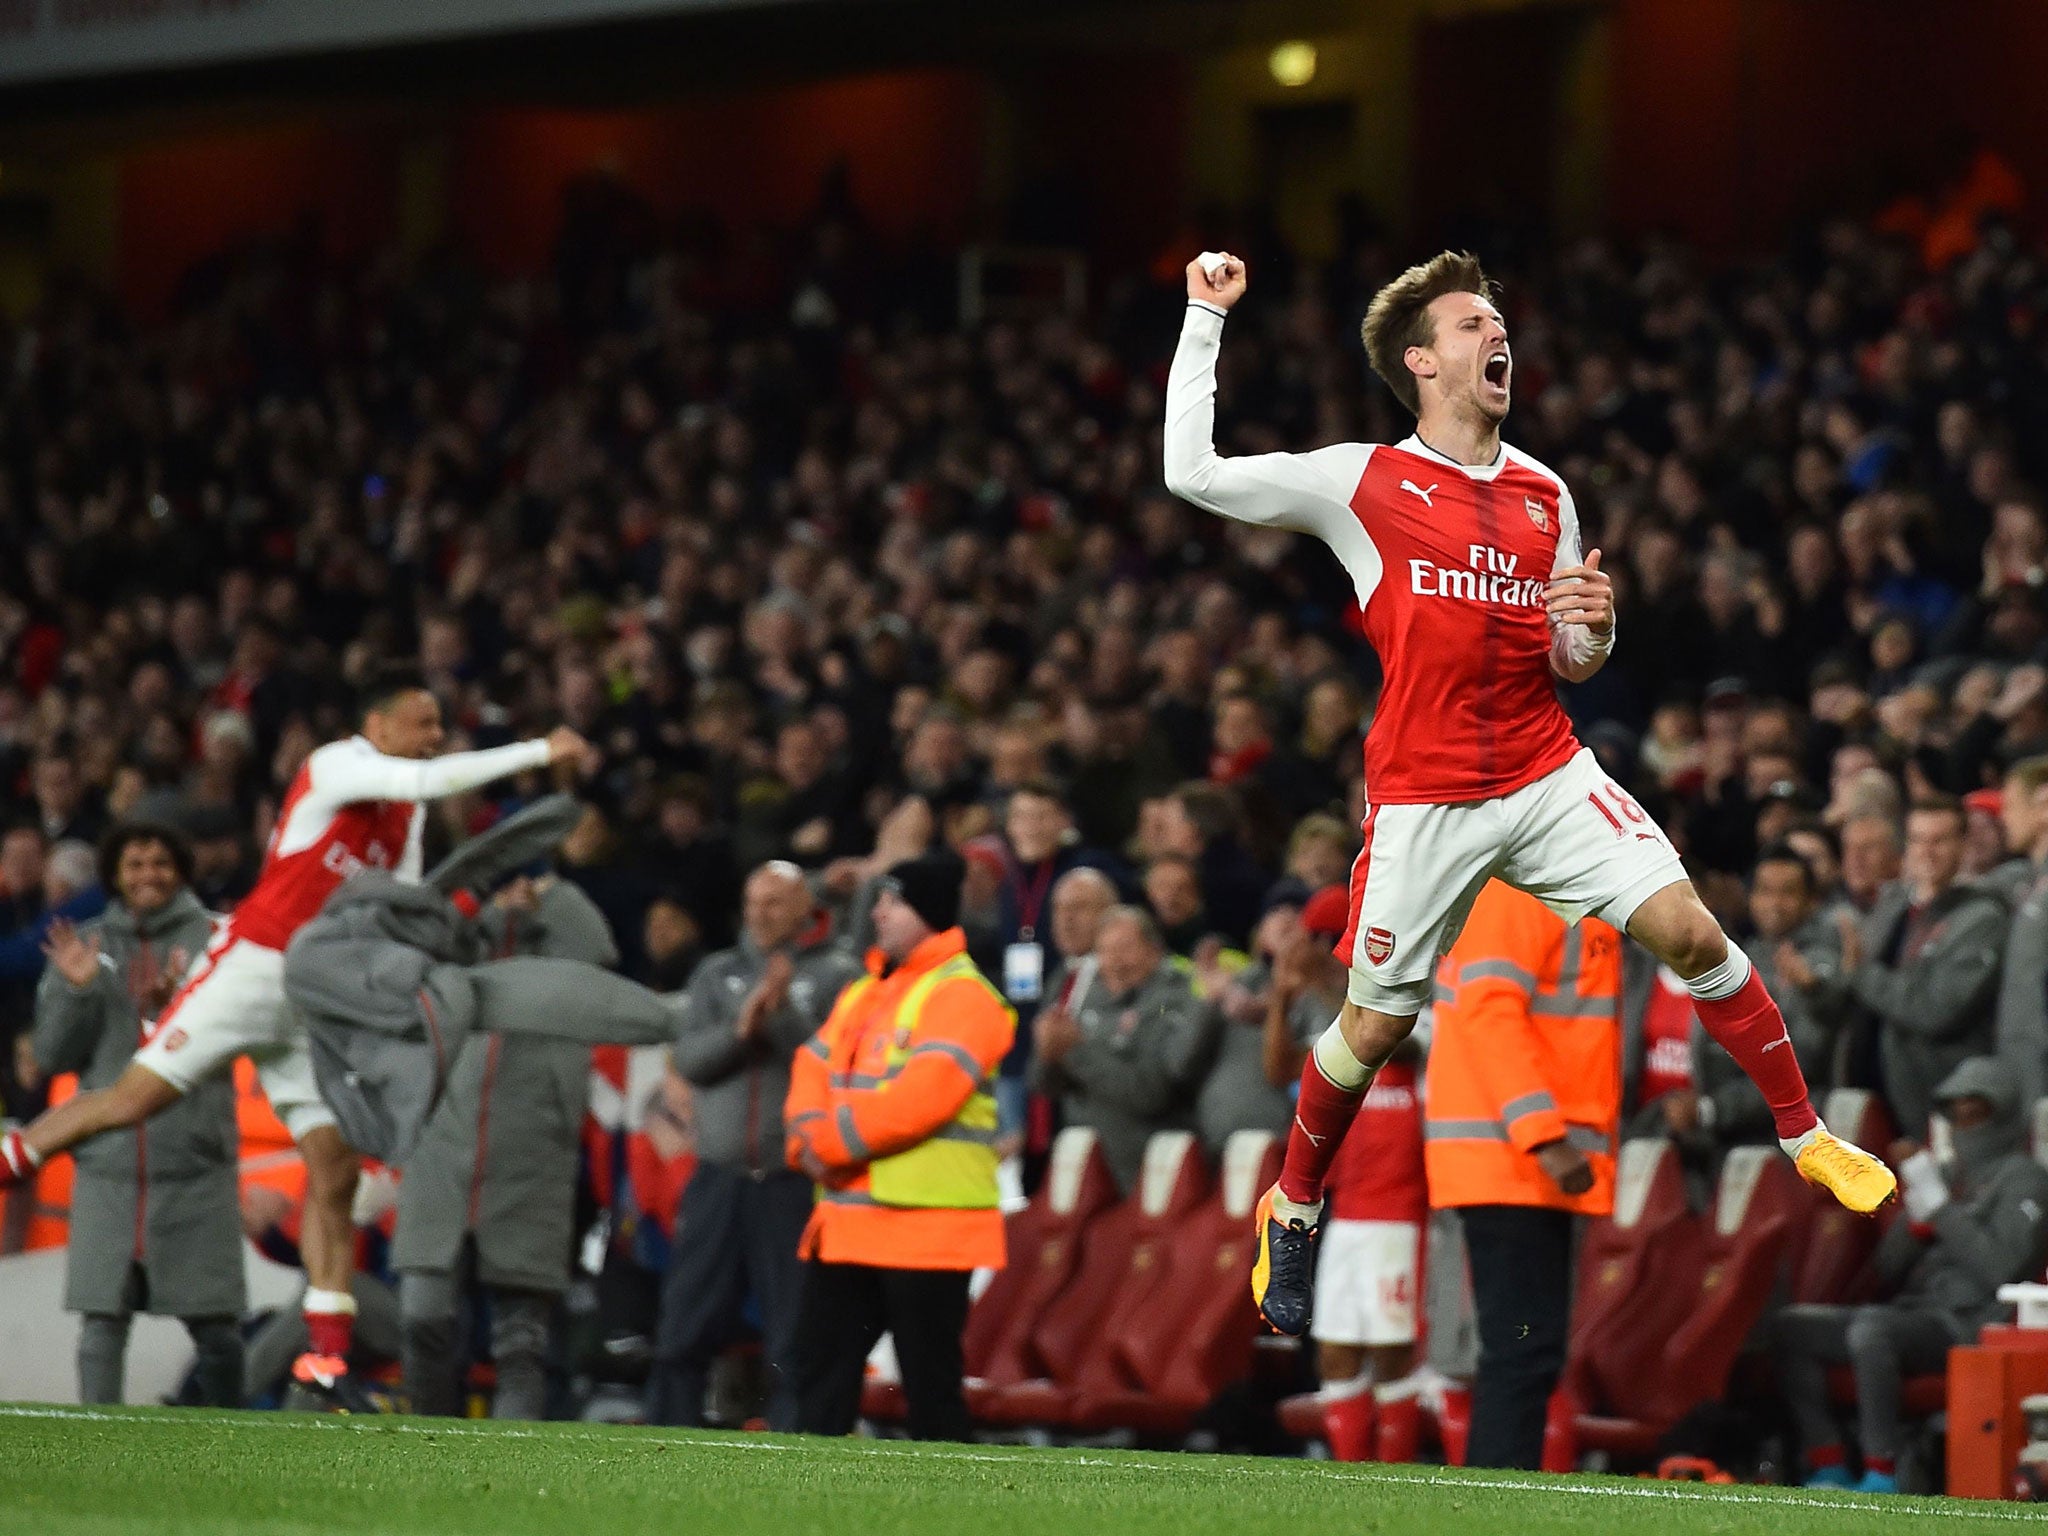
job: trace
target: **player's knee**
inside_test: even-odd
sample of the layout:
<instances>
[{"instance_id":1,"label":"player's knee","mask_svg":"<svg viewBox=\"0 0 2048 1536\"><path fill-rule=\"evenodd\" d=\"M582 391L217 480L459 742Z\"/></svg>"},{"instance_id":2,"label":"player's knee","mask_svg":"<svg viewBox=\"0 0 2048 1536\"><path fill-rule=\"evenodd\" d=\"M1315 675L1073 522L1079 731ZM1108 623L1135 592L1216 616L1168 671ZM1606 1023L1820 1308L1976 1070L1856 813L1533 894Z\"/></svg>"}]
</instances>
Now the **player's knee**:
<instances>
[{"instance_id":1,"label":"player's knee","mask_svg":"<svg viewBox=\"0 0 2048 1536\"><path fill-rule=\"evenodd\" d=\"M1340 1031L1353 1054L1362 1065L1375 1070L1386 1062L1403 1041L1412 1033L1416 1020L1414 1016L1400 1017L1379 1012L1347 1001L1340 1015Z\"/></svg>"},{"instance_id":2,"label":"player's knee","mask_svg":"<svg viewBox=\"0 0 2048 1536\"><path fill-rule=\"evenodd\" d=\"M1846 1335L1847 1346L1851 1355L1861 1357L1874 1353L1887 1353L1891 1347L1891 1309L1881 1305L1868 1305L1856 1309L1849 1322Z\"/></svg>"}]
</instances>

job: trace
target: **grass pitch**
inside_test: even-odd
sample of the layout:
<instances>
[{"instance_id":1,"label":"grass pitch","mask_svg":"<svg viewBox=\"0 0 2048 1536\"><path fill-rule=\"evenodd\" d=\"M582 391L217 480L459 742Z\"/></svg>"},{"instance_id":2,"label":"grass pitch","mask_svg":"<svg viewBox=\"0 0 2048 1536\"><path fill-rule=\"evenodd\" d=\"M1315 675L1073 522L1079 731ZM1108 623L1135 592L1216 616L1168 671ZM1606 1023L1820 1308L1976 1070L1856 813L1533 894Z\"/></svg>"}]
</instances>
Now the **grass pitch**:
<instances>
[{"instance_id":1,"label":"grass pitch","mask_svg":"<svg viewBox=\"0 0 2048 1536\"><path fill-rule=\"evenodd\" d=\"M1225 1457L795 1439L576 1425L513 1425L413 1419L0 1406L0 1532L53 1536L120 1536L190 1531L227 1536L384 1536L632 1536L701 1532L711 1536L1020 1536L1515 1536L1597 1532L1602 1536L1850 1536L2048 1528L2048 1516L2022 1506L1646 1482Z\"/></svg>"}]
</instances>

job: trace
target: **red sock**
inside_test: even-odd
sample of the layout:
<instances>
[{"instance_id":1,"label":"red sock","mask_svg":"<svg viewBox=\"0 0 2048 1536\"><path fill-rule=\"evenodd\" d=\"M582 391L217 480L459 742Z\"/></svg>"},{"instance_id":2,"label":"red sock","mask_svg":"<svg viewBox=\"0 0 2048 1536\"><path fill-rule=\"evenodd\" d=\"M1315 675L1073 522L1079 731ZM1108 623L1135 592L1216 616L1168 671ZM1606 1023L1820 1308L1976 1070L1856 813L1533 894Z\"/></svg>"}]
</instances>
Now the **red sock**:
<instances>
[{"instance_id":1,"label":"red sock","mask_svg":"<svg viewBox=\"0 0 2048 1536\"><path fill-rule=\"evenodd\" d=\"M1375 1441L1375 1456L1379 1461L1393 1463L1413 1463L1419 1459L1422 1407L1417 1397L1411 1395L1378 1403L1378 1423Z\"/></svg>"},{"instance_id":2,"label":"red sock","mask_svg":"<svg viewBox=\"0 0 2048 1536\"><path fill-rule=\"evenodd\" d=\"M1887 1476L1894 1476L1896 1472L1896 1459L1892 1457L1871 1456L1866 1454L1863 1458L1863 1465L1866 1472Z\"/></svg>"},{"instance_id":3,"label":"red sock","mask_svg":"<svg viewBox=\"0 0 2048 1536\"><path fill-rule=\"evenodd\" d=\"M352 1342L353 1314L344 1312L320 1312L306 1311L303 1316L308 1329L310 1350L316 1354L346 1358Z\"/></svg>"},{"instance_id":4,"label":"red sock","mask_svg":"<svg viewBox=\"0 0 2048 1536\"><path fill-rule=\"evenodd\" d=\"M1808 1087L1790 1041L1783 1016L1753 968L1743 986L1730 997L1712 1001L1694 998L1695 1009L1708 1034L1729 1053L1761 1091L1771 1109L1779 1138L1796 1139L1820 1123L1809 1099Z\"/></svg>"},{"instance_id":5,"label":"red sock","mask_svg":"<svg viewBox=\"0 0 2048 1536\"><path fill-rule=\"evenodd\" d=\"M1295 1118L1290 1130L1279 1188L1288 1199L1304 1205L1321 1200L1325 1178L1367 1090L1346 1090L1328 1080L1312 1051L1303 1067Z\"/></svg>"},{"instance_id":6,"label":"red sock","mask_svg":"<svg viewBox=\"0 0 2048 1536\"><path fill-rule=\"evenodd\" d=\"M1375 1432L1377 1406L1372 1392L1368 1389L1326 1401L1323 1410L1325 1433L1332 1459L1342 1463L1374 1460Z\"/></svg>"},{"instance_id":7,"label":"red sock","mask_svg":"<svg viewBox=\"0 0 2048 1536\"><path fill-rule=\"evenodd\" d=\"M1845 1449L1839 1442L1810 1448L1805 1451L1804 1458L1809 1469L1818 1471L1825 1468L1843 1466L1845 1459Z\"/></svg>"}]
</instances>

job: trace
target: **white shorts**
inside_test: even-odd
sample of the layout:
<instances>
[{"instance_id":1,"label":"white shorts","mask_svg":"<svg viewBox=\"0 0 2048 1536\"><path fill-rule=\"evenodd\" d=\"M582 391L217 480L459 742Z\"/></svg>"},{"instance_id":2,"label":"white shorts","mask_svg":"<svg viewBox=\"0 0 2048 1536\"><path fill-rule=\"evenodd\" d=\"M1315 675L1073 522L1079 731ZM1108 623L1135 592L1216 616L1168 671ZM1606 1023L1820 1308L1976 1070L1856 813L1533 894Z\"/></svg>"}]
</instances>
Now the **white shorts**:
<instances>
[{"instance_id":1,"label":"white shorts","mask_svg":"<svg viewBox=\"0 0 2048 1536\"><path fill-rule=\"evenodd\" d=\"M285 1000L283 953L223 933L162 1013L148 1041L133 1059L183 1093L227 1069L234 1059L246 1054L257 1068L258 1078L275 1114L296 1142L313 1129L337 1123L318 1094L308 1040Z\"/></svg>"},{"instance_id":2,"label":"white shorts","mask_svg":"<svg viewBox=\"0 0 2048 1536\"><path fill-rule=\"evenodd\" d=\"M1421 1227L1407 1222L1332 1220L1325 1223L1320 1242L1311 1336L1319 1342L1365 1347L1414 1343L1416 1338Z\"/></svg>"},{"instance_id":3,"label":"white shorts","mask_svg":"<svg viewBox=\"0 0 2048 1536\"><path fill-rule=\"evenodd\" d=\"M1637 802L1607 776L1590 749L1584 749L1546 777L1503 797L1456 804L1396 804L1370 807L1363 826L1364 843L1350 880L1350 925L1338 955L1350 965L1349 1001L1396 1017L1415 1015L1428 1000L1438 960L1454 945L1483 886L1494 876L1538 898L1569 923L1594 914L1621 930L1648 896L1688 877L1668 838Z\"/></svg>"}]
</instances>

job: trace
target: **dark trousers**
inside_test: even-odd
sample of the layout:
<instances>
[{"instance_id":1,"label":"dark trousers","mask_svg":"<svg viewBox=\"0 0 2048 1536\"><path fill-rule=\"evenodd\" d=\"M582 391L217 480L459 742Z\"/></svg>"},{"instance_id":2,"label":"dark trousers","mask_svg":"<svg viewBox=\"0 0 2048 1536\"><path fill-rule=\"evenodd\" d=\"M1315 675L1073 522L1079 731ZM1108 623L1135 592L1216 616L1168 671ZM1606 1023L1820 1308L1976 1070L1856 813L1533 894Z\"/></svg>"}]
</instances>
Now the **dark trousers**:
<instances>
[{"instance_id":1,"label":"dark trousers","mask_svg":"<svg viewBox=\"0 0 2048 1536\"><path fill-rule=\"evenodd\" d=\"M1469 1466L1536 1469L1540 1466L1548 1402L1564 1366L1569 1329L1574 1220L1568 1212L1528 1206L1468 1206L1459 1210L1468 1252L1480 1344L1467 1461Z\"/></svg>"},{"instance_id":2,"label":"dark trousers","mask_svg":"<svg viewBox=\"0 0 2048 1536\"><path fill-rule=\"evenodd\" d=\"M811 1261L805 1265L804 1288L796 1339L797 1427L801 1432L840 1437L851 1432L857 1422L867 1357L884 1332L892 1334L908 1408L908 1432L918 1440L968 1441L973 1436L964 1398L962 1336L968 1310L970 1271L908 1270Z\"/></svg>"},{"instance_id":3,"label":"dark trousers","mask_svg":"<svg viewBox=\"0 0 2048 1536\"><path fill-rule=\"evenodd\" d=\"M760 1315L764 1355L773 1379L766 1415L769 1428L787 1433L797 1422L792 1363L803 1265L796 1250L813 1204L813 1185L801 1175L782 1171L758 1179L732 1166L705 1163L696 1170L681 1201L662 1297L645 1412L651 1424L703 1425L706 1386L711 1365L740 1332L745 1301L751 1291Z\"/></svg>"},{"instance_id":4,"label":"dark trousers","mask_svg":"<svg viewBox=\"0 0 2048 1536\"><path fill-rule=\"evenodd\" d=\"M1848 1364L1854 1369L1860 1446L1863 1456L1896 1459L1904 1441L1899 1420L1906 1376L1944 1370L1949 1349L1963 1341L1949 1314L1898 1304L1864 1306L1796 1305L1785 1308L1775 1323L1778 1374L1807 1451L1839 1443L1842 1434L1830 1398L1826 1373L1831 1365Z\"/></svg>"}]
</instances>

